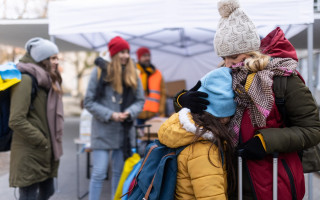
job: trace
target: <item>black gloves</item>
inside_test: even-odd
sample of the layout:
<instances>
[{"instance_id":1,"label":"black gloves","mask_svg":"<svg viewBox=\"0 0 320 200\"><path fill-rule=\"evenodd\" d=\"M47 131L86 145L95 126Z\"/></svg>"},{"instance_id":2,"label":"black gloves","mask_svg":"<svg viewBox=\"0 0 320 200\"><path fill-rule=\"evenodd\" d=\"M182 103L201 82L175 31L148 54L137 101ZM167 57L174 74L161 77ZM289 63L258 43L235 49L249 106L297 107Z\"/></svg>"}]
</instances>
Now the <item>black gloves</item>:
<instances>
[{"instance_id":1,"label":"black gloves","mask_svg":"<svg viewBox=\"0 0 320 200\"><path fill-rule=\"evenodd\" d=\"M238 148L237 148L239 153L240 150L242 152L240 153L243 158L250 160L260 160L264 158L267 155L265 150L259 137L254 137L242 144L239 144Z\"/></svg>"},{"instance_id":2,"label":"black gloves","mask_svg":"<svg viewBox=\"0 0 320 200\"><path fill-rule=\"evenodd\" d=\"M208 107L205 105L209 105L209 101L203 98L207 98L208 96L208 94L204 92L197 91L200 87L201 86L201 82L199 80L196 85L191 89L185 93L180 96L178 100L178 103L183 107L189 108L193 113L198 113L203 111Z\"/></svg>"}]
</instances>

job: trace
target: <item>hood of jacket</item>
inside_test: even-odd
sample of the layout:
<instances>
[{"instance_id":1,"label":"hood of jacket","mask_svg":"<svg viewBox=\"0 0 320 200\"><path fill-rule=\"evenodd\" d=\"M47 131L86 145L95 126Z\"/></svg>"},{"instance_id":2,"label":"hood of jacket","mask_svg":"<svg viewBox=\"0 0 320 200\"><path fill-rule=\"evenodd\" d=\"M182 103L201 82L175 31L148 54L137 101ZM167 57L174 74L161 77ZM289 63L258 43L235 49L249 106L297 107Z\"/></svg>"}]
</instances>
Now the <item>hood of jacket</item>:
<instances>
[{"instance_id":1,"label":"hood of jacket","mask_svg":"<svg viewBox=\"0 0 320 200\"><path fill-rule=\"evenodd\" d=\"M179 111L179 112L174 114L166 121L162 124L158 132L158 137L160 142L165 145L171 148L177 148L183 146L188 145L194 142L196 130L197 129L195 124L190 113L190 109L184 108ZM210 132L206 132L203 136L198 139L201 140L210 140L214 137L212 133Z\"/></svg>"},{"instance_id":2,"label":"hood of jacket","mask_svg":"<svg viewBox=\"0 0 320 200\"><path fill-rule=\"evenodd\" d=\"M272 57L289 58L291 58L297 61L298 61L298 58L295 49L291 43L285 37L285 35L281 28L277 27L276 29L269 33L266 37L261 40L261 44L260 48L262 52L262 53L267 54Z\"/></svg>"}]
</instances>

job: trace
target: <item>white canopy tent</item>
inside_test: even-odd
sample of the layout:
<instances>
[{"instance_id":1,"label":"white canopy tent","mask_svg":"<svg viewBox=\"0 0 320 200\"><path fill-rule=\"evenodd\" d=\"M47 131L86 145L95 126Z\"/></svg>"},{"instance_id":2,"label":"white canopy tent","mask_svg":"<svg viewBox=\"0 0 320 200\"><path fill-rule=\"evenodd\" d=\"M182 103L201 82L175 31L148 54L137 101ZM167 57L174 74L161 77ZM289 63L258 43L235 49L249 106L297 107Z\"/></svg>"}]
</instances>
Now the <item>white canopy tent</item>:
<instances>
[{"instance_id":1,"label":"white canopy tent","mask_svg":"<svg viewBox=\"0 0 320 200\"><path fill-rule=\"evenodd\" d=\"M152 61L162 72L166 81L171 81L185 79L188 88L192 87L204 74L216 67L221 60L214 52L213 45L214 34L220 17L217 8L217 1L209 0L149 0L85 1L52 1L49 6L49 34L60 39L97 51L106 50L108 41L115 36L120 35L130 43L132 56L140 46L146 46L151 49ZM240 0L240 4L255 24L261 37L265 36L277 26L282 27L288 39L303 30L314 21L313 10L313 0Z\"/></svg>"}]
</instances>

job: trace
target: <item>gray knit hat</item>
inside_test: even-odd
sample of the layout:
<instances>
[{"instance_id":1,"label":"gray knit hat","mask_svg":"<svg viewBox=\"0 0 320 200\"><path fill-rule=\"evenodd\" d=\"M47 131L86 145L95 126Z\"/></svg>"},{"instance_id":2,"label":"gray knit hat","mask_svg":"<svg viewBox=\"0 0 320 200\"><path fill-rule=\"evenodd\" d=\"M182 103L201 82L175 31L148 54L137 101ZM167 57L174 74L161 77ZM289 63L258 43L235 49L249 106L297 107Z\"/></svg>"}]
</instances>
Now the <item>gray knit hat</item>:
<instances>
[{"instance_id":1,"label":"gray knit hat","mask_svg":"<svg viewBox=\"0 0 320 200\"><path fill-rule=\"evenodd\" d=\"M222 0L218 2L218 9L221 16L216 33L214 39L214 48L217 55L221 57L244 53L259 50L260 44L260 39L254 24L240 7L238 0Z\"/></svg>"},{"instance_id":2,"label":"gray knit hat","mask_svg":"<svg viewBox=\"0 0 320 200\"><path fill-rule=\"evenodd\" d=\"M25 44L25 48L27 51L36 62L39 62L44 60L55 54L59 53L58 47L52 42L48 40L38 37L34 37L36 38L32 38Z\"/></svg>"}]
</instances>

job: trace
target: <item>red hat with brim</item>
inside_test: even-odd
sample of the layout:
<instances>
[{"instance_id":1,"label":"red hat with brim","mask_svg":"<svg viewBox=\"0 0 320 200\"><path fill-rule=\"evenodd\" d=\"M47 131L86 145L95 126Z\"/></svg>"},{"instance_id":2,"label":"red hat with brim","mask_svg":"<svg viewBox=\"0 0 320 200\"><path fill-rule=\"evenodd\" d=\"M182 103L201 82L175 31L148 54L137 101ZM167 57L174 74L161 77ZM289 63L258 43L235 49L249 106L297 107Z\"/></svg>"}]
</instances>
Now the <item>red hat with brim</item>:
<instances>
[{"instance_id":1,"label":"red hat with brim","mask_svg":"<svg viewBox=\"0 0 320 200\"><path fill-rule=\"evenodd\" d=\"M110 40L110 41L108 45L109 50L110 54L111 58L112 57L119 52L123 50L130 50L130 46L128 42L119 36L117 36Z\"/></svg>"}]
</instances>

